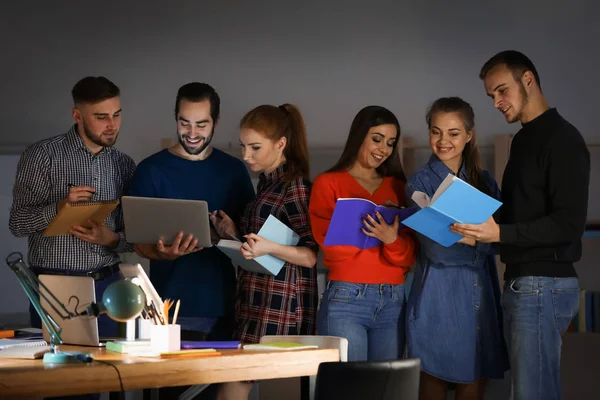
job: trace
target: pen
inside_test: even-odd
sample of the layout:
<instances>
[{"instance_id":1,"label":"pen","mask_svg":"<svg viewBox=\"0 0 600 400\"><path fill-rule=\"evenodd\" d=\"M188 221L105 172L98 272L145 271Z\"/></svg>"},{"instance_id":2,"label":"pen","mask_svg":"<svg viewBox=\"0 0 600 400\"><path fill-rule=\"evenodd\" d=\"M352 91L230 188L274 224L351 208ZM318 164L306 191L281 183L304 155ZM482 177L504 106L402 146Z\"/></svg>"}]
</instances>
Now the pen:
<instances>
[{"instance_id":1,"label":"pen","mask_svg":"<svg viewBox=\"0 0 600 400\"><path fill-rule=\"evenodd\" d=\"M173 318L172 323L174 326L176 323L176 322L178 315L180 305L180 301L179 298L176 304Z\"/></svg>"},{"instance_id":2,"label":"pen","mask_svg":"<svg viewBox=\"0 0 600 400\"><path fill-rule=\"evenodd\" d=\"M75 187L79 186L71 183L68 183L67 186L68 189L70 189L74 187ZM94 193L95 193L95 188L94 191L89 191L87 192Z\"/></svg>"},{"instance_id":3,"label":"pen","mask_svg":"<svg viewBox=\"0 0 600 400\"><path fill-rule=\"evenodd\" d=\"M151 319L154 323L156 325L158 325L158 322L155 315L154 314L151 308L147 304L144 308L150 320Z\"/></svg>"},{"instance_id":4,"label":"pen","mask_svg":"<svg viewBox=\"0 0 600 400\"><path fill-rule=\"evenodd\" d=\"M158 311L157 307L152 299L151 303L152 309L155 316L158 321L157 324L164 325L164 320L162 316Z\"/></svg>"},{"instance_id":5,"label":"pen","mask_svg":"<svg viewBox=\"0 0 600 400\"><path fill-rule=\"evenodd\" d=\"M168 325L168 304L166 300L164 303L163 301L163 307L164 325Z\"/></svg>"}]
</instances>

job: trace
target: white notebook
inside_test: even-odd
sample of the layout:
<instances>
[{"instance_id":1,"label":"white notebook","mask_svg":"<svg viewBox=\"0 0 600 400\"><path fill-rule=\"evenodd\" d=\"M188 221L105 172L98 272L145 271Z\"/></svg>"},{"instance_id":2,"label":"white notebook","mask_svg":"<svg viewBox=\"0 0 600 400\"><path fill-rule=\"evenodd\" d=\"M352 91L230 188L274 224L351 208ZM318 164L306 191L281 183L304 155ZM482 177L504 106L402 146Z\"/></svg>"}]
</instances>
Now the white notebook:
<instances>
[{"instance_id":1,"label":"white notebook","mask_svg":"<svg viewBox=\"0 0 600 400\"><path fill-rule=\"evenodd\" d=\"M35 359L42 358L44 354L51 351L51 347L46 345L47 346L15 346L5 349L0 350L0 358L25 359Z\"/></svg>"},{"instance_id":2,"label":"white notebook","mask_svg":"<svg viewBox=\"0 0 600 400\"><path fill-rule=\"evenodd\" d=\"M42 339L0 339L0 350L7 349L13 347L24 347L45 346L49 345Z\"/></svg>"}]
</instances>

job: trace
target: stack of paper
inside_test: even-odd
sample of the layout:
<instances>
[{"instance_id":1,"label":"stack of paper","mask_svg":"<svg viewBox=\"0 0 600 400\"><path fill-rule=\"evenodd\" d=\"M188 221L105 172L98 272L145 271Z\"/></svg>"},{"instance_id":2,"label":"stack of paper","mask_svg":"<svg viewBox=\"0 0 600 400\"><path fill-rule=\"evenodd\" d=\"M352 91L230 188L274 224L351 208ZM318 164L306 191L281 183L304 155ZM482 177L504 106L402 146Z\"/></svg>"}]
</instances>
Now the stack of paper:
<instances>
[{"instance_id":1,"label":"stack of paper","mask_svg":"<svg viewBox=\"0 0 600 400\"><path fill-rule=\"evenodd\" d=\"M108 341L106 344L106 350L121 353L129 353L136 349L149 349L151 345L149 339L138 339L136 340L120 340Z\"/></svg>"}]
</instances>

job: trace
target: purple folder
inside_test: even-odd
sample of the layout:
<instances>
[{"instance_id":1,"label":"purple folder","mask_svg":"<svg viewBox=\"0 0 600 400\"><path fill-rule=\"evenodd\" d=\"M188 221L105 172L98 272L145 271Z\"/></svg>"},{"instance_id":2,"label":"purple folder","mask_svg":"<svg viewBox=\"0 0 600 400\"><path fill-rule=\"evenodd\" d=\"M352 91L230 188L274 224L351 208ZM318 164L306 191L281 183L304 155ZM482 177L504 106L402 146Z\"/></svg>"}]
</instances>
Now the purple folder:
<instances>
[{"instance_id":1,"label":"purple folder","mask_svg":"<svg viewBox=\"0 0 600 400\"><path fill-rule=\"evenodd\" d=\"M240 348L240 341L181 341L181 349L208 349L206 348L215 349L236 349Z\"/></svg>"},{"instance_id":2,"label":"purple folder","mask_svg":"<svg viewBox=\"0 0 600 400\"><path fill-rule=\"evenodd\" d=\"M389 207L377 205L369 200L357 198L338 198L328 229L324 243L325 246L341 245L347 245L365 249L380 246L382 242L376 238L365 235L362 231L364 225L362 221L366 214L369 214L376 219L375 215L375 211L379 211L385 221L389 224L393 223L395 216L398 215L401 222L418 211L419 207L405 208L401 208Z\"/></svg>"}]
</instances>

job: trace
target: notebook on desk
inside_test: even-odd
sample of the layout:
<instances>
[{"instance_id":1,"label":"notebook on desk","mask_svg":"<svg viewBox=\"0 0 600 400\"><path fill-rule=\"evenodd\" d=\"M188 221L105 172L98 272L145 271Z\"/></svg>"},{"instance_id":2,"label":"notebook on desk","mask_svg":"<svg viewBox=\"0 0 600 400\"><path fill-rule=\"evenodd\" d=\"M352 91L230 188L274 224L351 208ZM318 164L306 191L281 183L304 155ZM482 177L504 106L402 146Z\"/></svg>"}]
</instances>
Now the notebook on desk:
<instances>
[{"instance_id":1,"label":"notebook on desk","mask_svg":"<svg viewBox=\"0 0 600 400\"><path fill-rule=\"evenodd\" d=\"M102 225L106 219L115 209L119 205L119 200L112 200L110 201L87 202L73 203L66 203L50 223L44 232L42 236L48 236L67 235L73 226L78 225L85 227L90 227L88 220L92 220L97 223Z\"/></svg>"},{"instance_id":2,"label":"notebook on desk","mask_svg":"<svg viewBox=\"0 0 600 400\"><path fill-rule=\"evenodd\" d=\"M181 341L180 349L238 349L242 346L240 341Z\"/></svg>"},{"instance_id":3,"label":"notebook on desk","mask_svg":"<svg viewBox=\"0 0 600 400\"><path fill-rule=\"evenodd\" d=\"M50 347L46 341L39 339L0 339L0 358L32 359L41 358L45 352L50 351Z\"/></svg>"},{"instance_id":4,"label":"notebook on desk","mask_svg":"<svg viewBox=\"0 0 600 400\"><path fill-rule=\"evenodd\" d=\"M45 353L51 351L51 347L47 345L42 346L38 345L39 346L16 346L5 349L0 350L0 358L27 359L37 359L42 358Z\"/></svg>"},{"instance_id":5,"label":"notebook on desk","mask_svg":"<svg viewBox=\"0 0 600 400\"><path fill-rule=\"evenodd\" d=\"M23 339L0 339L0 350L16 347L22 347L43 346L47 345L47 342L41 339L35 339L31 340Z\"/></svg>"}]
</instances>

